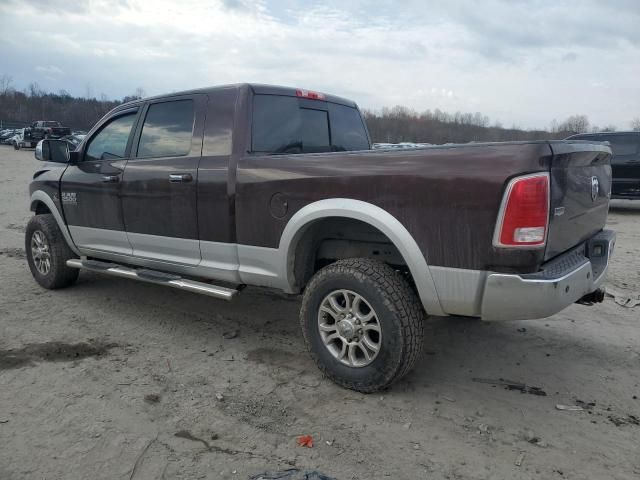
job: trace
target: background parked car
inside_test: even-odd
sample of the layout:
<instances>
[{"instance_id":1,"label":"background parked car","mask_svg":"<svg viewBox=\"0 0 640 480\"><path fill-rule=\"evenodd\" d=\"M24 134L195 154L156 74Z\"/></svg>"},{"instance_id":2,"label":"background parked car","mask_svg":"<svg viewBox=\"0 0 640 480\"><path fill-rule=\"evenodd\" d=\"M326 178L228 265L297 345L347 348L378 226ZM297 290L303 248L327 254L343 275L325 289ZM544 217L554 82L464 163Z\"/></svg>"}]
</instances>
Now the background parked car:
<instances>
[{"instance_id":1,"label":"background parked car","mask_svg":"<svg viewBox=\"0 0 640 480\"><path fill-rule=\"evenodd\" d=\"M12 137L18 133L19 133L19 129L5 129L0 131L0 144L4 144L9 145L12 143Z\"/></svg>"},{"instance_id":2,"label":"background parked car","mask_svg":"<svg viewBox=\"0 0 640 480\"><path fill-rule=\"evenodd\" d=\"M598 142L608 142L613 152L613 156L611 160L612 174L612 190L611 197L619 199L636 199L640 200L640 132L636 131L628 132L608 132L583 134L579 134L566 138L569 140L588 140Z\"/></svg>"}]
</instances>

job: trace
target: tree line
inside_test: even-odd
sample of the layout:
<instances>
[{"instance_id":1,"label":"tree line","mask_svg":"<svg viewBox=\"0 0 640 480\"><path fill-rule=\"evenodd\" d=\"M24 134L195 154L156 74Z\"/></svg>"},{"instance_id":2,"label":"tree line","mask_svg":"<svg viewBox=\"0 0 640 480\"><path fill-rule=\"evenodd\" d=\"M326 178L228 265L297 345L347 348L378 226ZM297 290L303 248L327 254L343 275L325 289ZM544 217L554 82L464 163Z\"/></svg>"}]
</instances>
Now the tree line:
<instances>
[{"instance_id":1,"label":"tree line","mask_svg":"<svg viewBox=\"0 0 640 480\"><path fill-rule=\"evenodd\" d=\"M586 115L574 115L561 122L553 120L547 130L528 130L515 127L506 128L498 122L491 123L488 117L479 113L444 112L438 109L419 112L406 107L398 106L391 108L384 108L378 111L364 110L363 114L374 142L389 143L407 142L440 144L447 143L463 143L473 141L494 141L560 139L575 133L582 133L590 131L615 131L616 127L611 125L603 127L591 125ZM42 90L37 83L32 83L22 91L15 89L10 76L0 75L0 121L27 125L36 120L56 120L73 129L88 130L106 113L122 103L145 97L144 90L139 87L131 94L119 100L110 100L103 94L98 98L92 95L89 86L85 97L75 97L64 90L53 93ZM640 131L640 116L631 122L631 128Z\"/></svg>"},{"instance_id":2,"label":"tree line","mask_svg":"<svg viewBox=\"0 0 640 480\"><path fill-rule=\"evenodd\" d=\"M547 130L527 130L515 127L506 128L498 122L491 124L490 119L479 113L443 112L437 109L420 112L400 106L385 108L379 111L363 111L372 139L376 142L391 143L406 142L434 144L497 141L561 139L576 133L615 131L616 127L612 125L601 127L591 125L586 115L574 115L561 122L553 120ZM631 128L640 131L640 117L631 122Z\"/></svg>"},{"instance_id":3,"label":"tree line","mask_svg":"<svg viewBox=\"0 0 640 480\"><path fill-rule=\"evenodd\" d=\"M140 87L130 95L118 100L110 100L103 94L98 98L89 94L84 97L75 97L63 89L55 93L45 91L39 87L37 83L32 83L25 89L21 91L14 88L10 77L3 74L0 78L0 119L6 124L27 125L37 120L55 120L76 130L88 130L103 116L109 111L120 104L146 96Z\"/></svg>"}]
</instances>

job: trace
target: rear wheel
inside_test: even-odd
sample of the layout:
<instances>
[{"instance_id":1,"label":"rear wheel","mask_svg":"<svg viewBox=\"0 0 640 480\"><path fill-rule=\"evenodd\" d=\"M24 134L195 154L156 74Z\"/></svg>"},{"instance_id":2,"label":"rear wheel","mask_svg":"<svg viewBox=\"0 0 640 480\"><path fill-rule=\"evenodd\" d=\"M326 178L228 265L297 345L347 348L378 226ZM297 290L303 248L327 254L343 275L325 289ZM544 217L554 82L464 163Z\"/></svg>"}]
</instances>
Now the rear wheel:
<instances>
[{"instance_id":1,"label":"rear wheel","mask_svg":"<svg viewBox=\"0 0 640 480\"><path fill-rule=\"evenodd\" d=\"M76 257L67 244L52 214L46 214L33 216L27 226L25 237L25 248L29 267L34 278L42 287L49 289L55 289L67 287L76 281L79 273L78 269L67 267L66 261Z\"/></svg>"},{"instance_id":2,"label":"rear wheel","mask_svg":"<svg viewBox=\"0 0 640 480\"><path fill-rule=\"evenodd\" d=\"M386 388L409 372L421 354L424 336L424 313L418 298L402 275L381 262L364 258L340 260L319 271L310 281L303 297L300 320L307 347L320 370L335 382L344 387L363 392L373 392Z\"/></svg>"}]
</instances>

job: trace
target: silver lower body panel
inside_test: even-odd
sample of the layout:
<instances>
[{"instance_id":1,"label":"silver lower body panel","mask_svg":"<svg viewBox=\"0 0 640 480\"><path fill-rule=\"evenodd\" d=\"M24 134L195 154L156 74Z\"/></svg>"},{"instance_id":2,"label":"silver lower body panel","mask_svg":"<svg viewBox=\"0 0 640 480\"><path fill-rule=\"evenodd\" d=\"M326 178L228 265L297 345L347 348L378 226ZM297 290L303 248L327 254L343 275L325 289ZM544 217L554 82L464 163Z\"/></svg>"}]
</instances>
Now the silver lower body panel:
<instances>
[{"instance_id":1,"label":"silver lower body panel","mask_svg":"<svg viewBox=\"0 0 640 480\"><path fill-rule=\"evenodd\" d=\"M577 250L565 254L549 263L547 271L529 275L519 275L492 273L487 274L481 308L481 319L486 320L502 320L533 319L549 317L598 289L605 280L609 262L615 243L615 233L611 231L602 231Z\"/></svg>"}]
</instances>

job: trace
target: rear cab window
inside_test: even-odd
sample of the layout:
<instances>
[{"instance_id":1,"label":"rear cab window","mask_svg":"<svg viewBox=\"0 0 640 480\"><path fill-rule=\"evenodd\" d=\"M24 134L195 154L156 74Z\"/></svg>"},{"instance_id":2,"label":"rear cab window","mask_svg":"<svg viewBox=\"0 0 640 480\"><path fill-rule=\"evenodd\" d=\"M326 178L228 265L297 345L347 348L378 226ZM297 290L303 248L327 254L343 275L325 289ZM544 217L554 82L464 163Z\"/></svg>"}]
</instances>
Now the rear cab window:
<instances>
[{"instance_id":1,"label":"rear cab window","mask_svg":"<svg viewBox=\"0 0 640 480\"><path fill-rule=\"evenodd\" d=\"M356 108L336 103L281 95L257 94L253 99L252 132L252 153L281 154L312 153L340 151L366 150L370 148L369 141L361 116Z\"/></svg>"}]
</instances>

